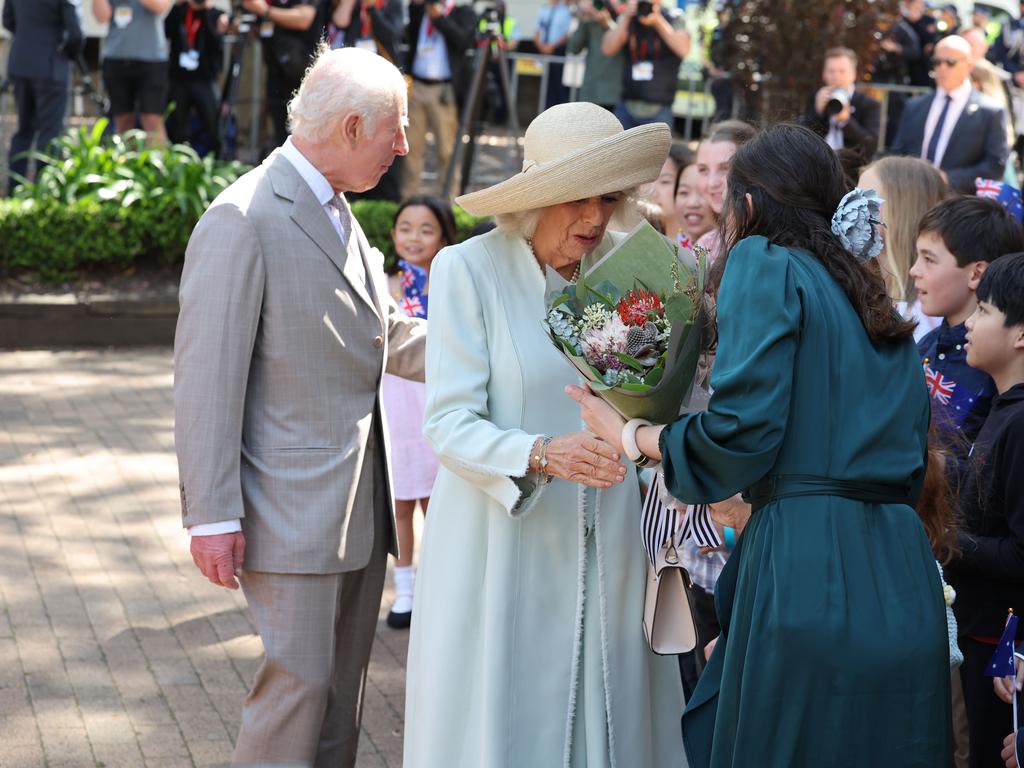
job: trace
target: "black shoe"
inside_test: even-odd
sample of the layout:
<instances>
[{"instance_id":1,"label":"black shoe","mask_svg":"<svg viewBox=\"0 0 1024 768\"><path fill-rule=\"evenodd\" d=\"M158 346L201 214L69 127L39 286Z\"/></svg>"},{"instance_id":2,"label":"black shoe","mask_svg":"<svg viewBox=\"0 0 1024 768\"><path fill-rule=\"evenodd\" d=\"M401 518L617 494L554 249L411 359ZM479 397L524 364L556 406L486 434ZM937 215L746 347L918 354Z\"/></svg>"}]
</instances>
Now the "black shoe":
<instances>
[{"instance_id":1,"label":"black shoe","mask_svg":"<svg viewBox=\"0 0 1024 768\"><path fill-rule=\"evenodd\" d=\"M393 629L409 629L411 622L412 612L398 613L392 610L389 613L386 619L386 622L389 627Z\"/></svg>"}]
</instances>

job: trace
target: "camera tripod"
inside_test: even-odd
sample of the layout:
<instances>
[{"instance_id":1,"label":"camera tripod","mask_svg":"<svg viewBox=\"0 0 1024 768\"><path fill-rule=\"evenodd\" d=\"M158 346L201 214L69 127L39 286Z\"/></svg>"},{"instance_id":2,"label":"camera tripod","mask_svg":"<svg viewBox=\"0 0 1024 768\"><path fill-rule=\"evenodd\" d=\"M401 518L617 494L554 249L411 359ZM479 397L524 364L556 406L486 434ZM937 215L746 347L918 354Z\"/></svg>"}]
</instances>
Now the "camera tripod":
<instances>
[{"instance_id":1,"label":"camera tripod","mask_svg":"<svg viewBox=\"0 0 1024 768\"><path fill-rule=\"evenodd\" d=\"M225 75L219 112L219 126L221 153L224 159L236 159L238 146L236 105L241 84L241 77L245 52L251 42L254 35L256 16L241 12L237 7L232 13L232 25L235 31L235 38L232 44L227 71ZM254 115L253 121L260 118Z\"/></svg>"},{"instance_id":2,"label":"camera tripod","mask_svg":"<svg viewBox=\"0 0 1024 768\"><path fill-rule=\"evenodd\" d=\"M477 38L473 74L470 90L460 117L459 126L442 190L442 197L451 198L456 165L461 160L461 175L459 195L466 192L474 160L476 140L481 129L480 112L481 104L485 93L487 73L492 63L497 63L499 73L498 86L508 108L507 134L513 137L518 142L519 126L515 105L512 101L505 41L500 31L500 21L490 20L485 32Z\"/></svg>"}]
</instances>

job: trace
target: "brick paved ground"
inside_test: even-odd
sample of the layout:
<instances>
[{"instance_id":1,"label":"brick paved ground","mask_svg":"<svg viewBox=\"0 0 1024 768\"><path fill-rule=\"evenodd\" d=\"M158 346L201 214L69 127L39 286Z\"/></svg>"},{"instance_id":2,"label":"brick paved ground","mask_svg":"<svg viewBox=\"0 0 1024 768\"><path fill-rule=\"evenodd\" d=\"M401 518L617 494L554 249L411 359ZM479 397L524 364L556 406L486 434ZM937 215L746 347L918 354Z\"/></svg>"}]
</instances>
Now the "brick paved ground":
<instances>
[{"instance_id":1,"label":"brick paved ground","mask_svg":"<svg viewBox=\"0 0 1024 768\"><path fill-rule=\"evenodd\" d=\"M173 435L170 349L108 352L20 352L0 354L0 767L23 768L70 766L221 766L227 762L238 726L241 701L260 660L261 648L240 593L213 587L198 574L189 556L180 523ZM359 761L360 768L401 765L401 724L406 636L379 625L371 667Z\"/></svg>"}]
</instances>

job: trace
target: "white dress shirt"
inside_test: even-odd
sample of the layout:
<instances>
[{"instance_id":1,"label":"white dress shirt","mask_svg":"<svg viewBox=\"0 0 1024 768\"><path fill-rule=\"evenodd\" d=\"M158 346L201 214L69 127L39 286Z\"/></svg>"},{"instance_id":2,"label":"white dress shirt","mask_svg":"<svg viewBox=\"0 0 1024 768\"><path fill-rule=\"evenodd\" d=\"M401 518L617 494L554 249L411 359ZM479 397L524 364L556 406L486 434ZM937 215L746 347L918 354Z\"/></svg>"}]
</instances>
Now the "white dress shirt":
<instances>
[{"instance_id":1,"label":"white dress shirt","mask_svg":"<svg viewBox=\"0 0 1024 768\"><path fill-rule=\"evenodd\" d=\"M335 197L335 192L328 181L294 145L290 136L281 147L281 153L292 165L312 191L337 232L342 245L346 248L351 229L350 222L342 220L341 212L332 203ZM241 531L240 519L232 519L219 522L195 525L188 528L189 536L204 536L217 535ZM351 213L343 196L339 195L350 218ZM364 272L360 258L358 259L359 273Z\"/></svg>"},{"instance_id":2,"label":"white dress shirt","mask_svg":"<svg viewBox=\"0 0 1024 768\"><path fill-rule=\"evenodd\" d=\"M920 157L926 159L927 150L947 96L951 97L947 114L939 136L933 166L940 169L940 167L952 133L967 104L973 88L971 82L968 78L961 86L949 93L938 86L933 98L926 121Z\"/></svg>"}]
</instances>

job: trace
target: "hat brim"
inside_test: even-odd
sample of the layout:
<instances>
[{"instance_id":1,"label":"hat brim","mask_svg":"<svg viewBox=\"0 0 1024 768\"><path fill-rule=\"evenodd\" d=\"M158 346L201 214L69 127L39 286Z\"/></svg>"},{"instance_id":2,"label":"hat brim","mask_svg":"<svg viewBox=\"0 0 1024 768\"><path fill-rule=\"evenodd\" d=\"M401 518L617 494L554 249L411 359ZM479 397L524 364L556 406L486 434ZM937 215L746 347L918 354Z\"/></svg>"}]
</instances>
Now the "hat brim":
<instances>
[{"instance_id":1,"label":"hat brim","mask_svg":"<svg viewBox=\"0 0 1024 768\"><path fill-rule=\"evenodd\" d=\"M638 127L618 133L584 148L544 164L535 166L493 186L457 197L455 202L469 213L478 216L489 216L535 209L623 190L655 180L661 171L671 144L671 131L665 123L658 123Z\"/></svg>"}]
</instances>

